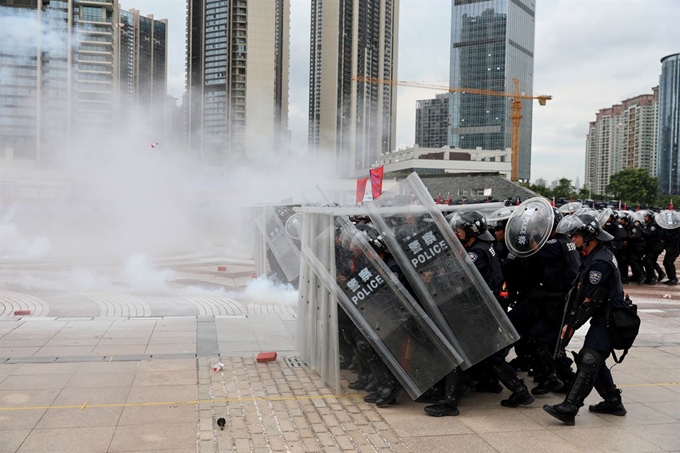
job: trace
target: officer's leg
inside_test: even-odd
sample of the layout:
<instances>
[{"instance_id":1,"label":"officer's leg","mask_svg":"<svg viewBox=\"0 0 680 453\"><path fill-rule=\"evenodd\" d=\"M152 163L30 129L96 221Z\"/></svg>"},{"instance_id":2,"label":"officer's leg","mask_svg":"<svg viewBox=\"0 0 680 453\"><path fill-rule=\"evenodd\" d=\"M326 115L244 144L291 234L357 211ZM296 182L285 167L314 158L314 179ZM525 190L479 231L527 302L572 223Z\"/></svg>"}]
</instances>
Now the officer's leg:
<instances>
[{"instance_id":1,"label":"officer's leg","mask_svg":"<svg viewBox=\"0 0 680 453\"><path fill-rule=\"evenodd\" d=\"M359 351L356 342L359 339L363 339L363 337L357 328L353 326L340 326L340 332L346 343L350 345L353 354L359 369L356 381L350 383L348 387L355 390L366 390L373 380L373 376L367 362Z\"/></svg>"},{"instance_id":2,"label":"officer's leg","mask_svg":"<svg viewBox=\"0 0 680 453\"><path fill-rule=\"evenodd\" d=\"M603 363L600 368L595 379L594 386L598 394L605 400L597 404L589 406L589 411L597 413L624 416L627 412L622 403L621 394L621 390L617 388L613 380L610 370Z\"/></svg>"},{"instance_id":3,"label":"officer's leg","mask_svg":"<svg viewBox=\"0 0 680 453\"><path fill-rule=\"evenodd\" d=\"M457 406L462 396L464 387L464 371L459 367L457 367L445 377L444 392L443 398L437 401L434 405L427 406L423 409L428 415L440 417L441 416L455 416L460 414Z\"/></svg>"},{"instance_id":4,"label":"officer's leg","mask_svg":"<svg viewBox=\"0 0 680 453\"><path fill-rule=\"evenodd\" d=\"M658 277L657 281L661 282L666 276L666 274L661 267L658 262L658 258L661 254L659 252L656 256L656 261L655 259L654 266L655 270L658 275Z\"/></svg>"},{"instance_id":5,"label":"officer's leg","mask_svg":"<svg viewBox=\"0 0 680 453\"><path fill-rule=\"evenodd\" d=\"M533 368L536 372L539 384L530 391L534 395L544 395L548 393L559 389L563 387L563 383L557 376L555 369L553 358L548 349L549 345L557 334L560 327L554 327L548 322L542 321L530 331L530 335L527 339L528 344L532 346L532 350Z\"/></svg>"},{"instance_id":6,"label":"officer's leg","mask_svg":"<svg viewBox=\"0 0 680 453\"><path fill-rule=\"evenodd\" d=\"M365 359L373 374L378 384L378 387L374 394L368 395L363 399L367 402L372 402L381 407L389 404L393 404L398 396L403 392L403 389L389 369L365 339L362 337L356 340L357 348L361 356Z\"/></svg>"},{"instance_id":7,"label":"officer's leg","mask_svg":"<svg viewBox=\"0 0 680 453\"><path fill-rule=\"evenodd\" d=\"M544 404L543 409L552 416L558 419L567 425L573 426L575 423L575 417L584 400L591 391L593 386L593 375L599 367L602 361L600 354L593 349L584 347L579 353L577 359L577 365L578 371L573 381L565 399L562 403L553 406Z\"/></svg>"},{"instance_id":8,"label":"officer's leg","mask_svg":"<svg viewBox=\"0 0 680 453\"><path fill-rule=\"evenodd\" d=\"M676 271L674 263L677 258L680 254L680 248L667 248L664 258L663 263L666 272L669 280L663 283L671 286L678 283Z\"/></svg>"},{"instance_id":9,"label":"officer's leg","mask_svg":"<svg viewBox=\"0 0 680 453\"><path fill-rule=\"evenodd\" d=\"M651 250L649 250L645 255L644 260L647 279L646 283L651 285L657 283L656 267L658 267L657 260L659 254Z\"/></svg>"},{"instance_id":10,"label":"officer's leg","mask_svg":"<svg viewBox=\"0 0 680 453\"><path fill-rule=\"evenodd\" d=\"M641 256L638 250L634 249L631 253L629 257L629 263L631 267L633 278L634 280L637 279L639 284L644 284L646 281L646 275L642 267L641 262Z\"/></svg>"},{"instance_id":11,"label":"officer's leg","mask_svg":"<svg viewBox=\"0 0 680 453\"><path fill-rule=\"evenodd\" d=\"M501 405L505 407L516 407L520 405L527 405L533 402L534 398L529 392L523 380L518 377L516 372L505 360L503 350L486 359L484 362L498 378L504 386L513 392L509 398L501 401Z\"/></svg>"},{"instance_id":12,"label":"officer's leg","mask_svg":"<svg viewBox=\"0 0 680 453\"><path fill-rule=\"evenodd\" d=\"M616 248L612 250L617 261L621 279L623 283L628 283L628 264L625 255L621 249Z\"/></svg>"}]
</instances>

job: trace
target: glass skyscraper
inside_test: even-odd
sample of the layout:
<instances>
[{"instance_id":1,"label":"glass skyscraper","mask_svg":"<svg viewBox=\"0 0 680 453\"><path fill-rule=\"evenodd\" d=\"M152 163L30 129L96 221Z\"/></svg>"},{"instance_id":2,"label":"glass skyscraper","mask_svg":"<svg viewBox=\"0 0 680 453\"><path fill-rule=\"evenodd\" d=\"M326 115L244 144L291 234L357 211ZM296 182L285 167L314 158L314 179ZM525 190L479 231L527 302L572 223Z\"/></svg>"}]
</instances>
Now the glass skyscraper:
<instances>
[{"instance_id":1,"label":"glass skyscraper","mask_svg":"<svg viewBox=\"0 0 680 453\"><path fill-rule=\"evenodd\" d=\"M680 150L679 146L680 140L680 53L665 56L661 59L662 69L659 85L658 124L657 173L661 194L680 194Z\"/></svg>"},{"instance_id":2,"label":"glass skyscraper","mask_svg":"<svg viewBox=\"0 0 680 453\"><path fill-rule=\"evenodd\" d=\"M514 92L513 78L519 79L520 93L533 94L535 11L535 2L531 0L453 0L450 67L450 87L471 88L502 92ZM460 93L451 93L449 106L450 125L448 143L456 148L494 150L510 148L512 127L511 114L511 98ZM523 100L519 153L519 179L530 180L531 158L532 100Z\"/></svg>"}]
</instances>

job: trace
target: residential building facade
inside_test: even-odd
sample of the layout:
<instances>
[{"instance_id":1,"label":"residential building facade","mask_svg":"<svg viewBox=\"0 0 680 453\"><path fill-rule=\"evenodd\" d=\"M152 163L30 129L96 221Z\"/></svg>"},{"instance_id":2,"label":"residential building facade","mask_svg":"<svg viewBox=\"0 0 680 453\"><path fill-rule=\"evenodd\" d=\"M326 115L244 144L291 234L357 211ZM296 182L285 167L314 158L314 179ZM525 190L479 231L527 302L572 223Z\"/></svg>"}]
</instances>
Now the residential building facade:
<instances>
[{"instance_id":1,"label":"residential building facade","mask_svg":"<svg viewBox=\"0 0 680 453\"><path fill-rule=\"evenodd\" d=\"M661 59L662 69L659 85L658 130L658 145L657 152L658 156L657 175L659 182L661 194L680 194L680 57L680 53L665 56Z\"/></svg>"},{"instance_id":2,"label":"residential building facade","mask_svg":"<svg viewBox=\"0 0 680 453\"><path fill-rule=\"evenodd\" d=\"M376 165L380 154L394 149L396 142L396 88L383 80L397 80L398 26L399 0L312 0L310 58L309 123L308 141L310 152L318 159L326 158L333 161L341 176L352 177L365 174L372 166ZM374 80L370 81L359 81L356 76Z\"/></svg>"},{"instance_id":3,"label":"residential building facade","mask_svg":"<svg viewBox=\"0 0 680 453\"><path fill-rule=\"evenodd\" d=\"M626 168L644 168L652 175L656 174L657 129L658 119L658 89L653 87L653 94L646 94L625 100L621 103L601 110L597 113L595 121L590 123L586 141L586 153L585 184L593 194L603 195L607 193L606 189L612 175Z\"/></svg>"},{"instance_id":4,"label":"residential building facade","mask_svg":"<svg viewBox=\"0 0 680 453\"><path fill-rule=\"evenodd\" d=\"M418 146L428 148L440 148L448 145L448 129L449 121L448 92L441 94L437 94L435 99L418 100L416 104L416 120L415 143Z\"/></svg>"},{"instance_id":5,"label":"residential building facade","mask_svg":"<svg viewBox=\"0 0 680 453\"><path fill-rule=\"evenodd\" d=\"M187 58L186 62L187 90L187 119L191 149L202 154L205 163L220 164L230 157L256 159L266 154L282 151L288 134L290 0L255 1L251 0L187 0Z\"/></svg>"},{"instance_id":6,"label":"residential building facade","mask_svg":"<svg viewBox=\"0 0 680 453\"><path fill-rule=\"evenodd\" d=\"M535 15L535 0L453 0L452 5L450 72L450 87L471 88L507 93L514 92L513 78L518 78L520 93L533 94ZM450 114L449 145L458 148L506 149L511 147L511 98L458 92L450 94ZM532 100L523 100L519 148L519 180L529 180L531 167L532 118Z\"/></svg>"},{"instance_id":7,"label":"residential building facade","mask_svg":"<svg viewBox=\"0 0 680 453\"><path fill-rule=\"evenodd\" d=\"M167 21L155 21L149 18L133 18L125 11L121 22L118 0L0 0L0 16L5 21L2 27L10 38L0 43L0 153L4 153L6 159L32 161L46 165L64 160L70 155L83 157L95 152L105 135L112 133L119 124L119 111L130 112L132 104L151 104L156 99L165 103L167 71ZM34 32L27 37L26 33L12 33L12 27L22 27ZM11 38L22 35L22 40Z\"/></svg>"},{"instance_id":8,"label":"residential building facade","mask_svg":"<svg viewBox=\"0 0 680 453\"><path fill-rule=\"evenodd\" d=\"M153 15L142 16L138 10L132 9L128 11L120 10L116 27L117 39L119 43L117 50L118 78L120 97L119 114L123 122L132 105L148 121L147 125L153 131L152 136L166 133L165 120L165 110L167 98L167 56L168 24L167 20L155 20Z\"/></svg>"}]
</instances>

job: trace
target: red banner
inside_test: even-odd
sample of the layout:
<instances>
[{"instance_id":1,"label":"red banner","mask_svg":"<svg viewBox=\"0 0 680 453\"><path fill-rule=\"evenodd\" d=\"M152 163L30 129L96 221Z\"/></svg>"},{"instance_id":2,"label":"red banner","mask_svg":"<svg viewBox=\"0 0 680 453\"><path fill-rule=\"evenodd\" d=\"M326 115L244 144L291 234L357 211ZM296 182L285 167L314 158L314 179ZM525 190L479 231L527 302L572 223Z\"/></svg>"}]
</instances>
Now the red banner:
<instances>
[{"instance_id":1,"label":"red banner","mask_svg":"<svg viewBox=\"0 0 680 453\"><path fill-rule=\"evenodd\" d=\"M360 204L363 200L365 193L368 177L365 178L357 179L356 192L356 204Z\"/></svg>"},{"instance_id":2,"label":"red banner","mask_svg":"<svg viewBox=\"0 0 680 453\"><path fill-rule=\"evenodd\" d=\"M373 199L377 199L381 195L382 191L383 174L384 166L381 166L370 170L370 174L372 189L372 193Z\"/></svg>"}]
</instances>

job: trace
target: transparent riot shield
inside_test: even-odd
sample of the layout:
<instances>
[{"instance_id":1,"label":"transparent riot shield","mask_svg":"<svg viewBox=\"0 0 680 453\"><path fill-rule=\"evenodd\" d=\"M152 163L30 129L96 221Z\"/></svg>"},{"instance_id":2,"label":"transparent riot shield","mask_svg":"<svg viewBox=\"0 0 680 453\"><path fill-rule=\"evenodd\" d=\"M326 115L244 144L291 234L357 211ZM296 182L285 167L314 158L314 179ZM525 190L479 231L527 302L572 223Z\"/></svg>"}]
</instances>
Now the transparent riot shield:
<instances>
[{"instance_id":1,"label":"transparent riot shield","mask_svg":"<svg viewBox=\"0 0 680 453\"><path fill-rule=\"evenodd\" d=\"M448 222L437 207L417 174L413 173L389 191L383 193L380 198L365 205L371 219L378 227L391 252L397 260L422 305L449 341L463 356L462 368L468 368L518 340L519 336L503 310L453 232Z\"/></svg>"},{"instance_id":2,"label":"transparent riot shield","mask_svg":"<svg viewBox=\"0 0 680 453\"><path fill-rule=\"evenodd\" d=\"M336 219L343 225L334 232L327 230L320 234L311 246L304 246L302 251L305 259L309 261L315 272L329 289L337 294L339 304L412 398L416 398L429 389L462 362L462 358L399 281L397 277L368 243L366 233L357 230L345 216ZM330 250L324 246L328 234L334 234L338 239L334 248ZM345 247L339 239L340 235L352 237Z\"/></svg>"},{"instance_id":3,"label":"transparent riot shield","mask_svg":"<svg viewBox=\"0 0 680 453\"><path fill-rule=\"evenodd\" d=\"M548 239L552 231L554 220L554 212L552 207L546 199L541 197L533 197L523 202L515 209L507 223L505 231L505 239L508 250L516 256L521 258L528 257L538 252Z\"/></svg>"},{"instance_id":4,"label":"transparent riot shield","mask_svg":"<svg viewBox=\"0 0 680 453\"><path fill-rule=\"evenodd\" d=\"M582 203L580 202L570 202L561 206L559 209L564 215L570 215L572 214L579 209L583 207Z\"/></svg>"},{"instance_id":5,"label":"transparent riot shield","mask_svg":"<svg viewBox=\"0 0 680 453\"><path fill-rule=\"evenodd\" d=\"M487 221L487 225L491 228L495 228L500 225L502 225L504 221L508 220L516 208L516 206L505 206L485 216Z\"/></svg>"},{"instance_id":6,"label":"transparent riot shield","mask_svg":"<svg viewBox=\"0 0 680 453\"><path fill-rule=\"evenodd\" d=\"M304 214L300 213L296 213L287 219L285 225L285 231L288 236L294 241L300 241L302 233L304 217Z\"/></svg>"},{"instance_id":7,"label":"transparent riot shield","mask_svg":"<svg viewBox=\"0 0 680 453\"><path fill-rule=\"evenodd\" d=\"M663 210L656 214L655 215L655 221L661 228L666 229L675 229L680 227L680 212L676 211L668 210Z\"/></svg>"},{"instance_id":8,"label":"transparent riot shield","mask_svg":"<svg viewBox=\"0 0 680 453\"><path fill-rule=\"evenodd\" d=\"M287 233L284 223L292 216L293 212L291 208L286 206L277 206L275 207L267 207L263 209L260 217L257 221L258 226L265 237L268 247L278 266L283 273L288 282L293 282L300 276L300 254L299 247ZM271 262L270 267L276 267Z\"/></svg>"}]
</instances>

